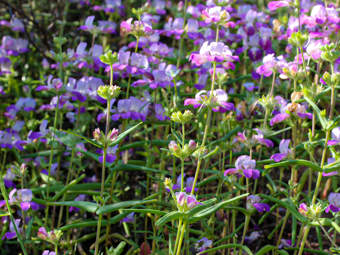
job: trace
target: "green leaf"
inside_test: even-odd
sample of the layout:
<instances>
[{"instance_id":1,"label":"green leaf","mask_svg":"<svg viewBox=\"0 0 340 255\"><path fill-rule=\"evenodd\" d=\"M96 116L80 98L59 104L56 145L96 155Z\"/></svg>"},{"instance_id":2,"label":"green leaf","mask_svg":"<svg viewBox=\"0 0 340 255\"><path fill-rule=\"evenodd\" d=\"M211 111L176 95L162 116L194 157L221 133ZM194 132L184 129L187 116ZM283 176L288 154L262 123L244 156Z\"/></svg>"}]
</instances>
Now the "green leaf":
<instances>
[{"instance_id":1,"label":"green leaf","mask_svg":"<svg viewBox=\"0 0 340 255\"><path fill-rule=\"evenodd\" d=\"M66 225L61 227L60 230L65 231L71 229L76 229L88 227L93 227L97 226L98 222L97 220L80 220L82 221ZM128 215L130 213L122 213L124 214L119 214L113 217L108 221L106 220L102 220L102 226L106 226L108 224L114 224L118 222Z\"/></svg>"},{"instance_id":2,"label":"green leaf","mask_svg":"<svg viewBox=\"0 0 340 255\"><path fill-rule=\"evenodd\" d=\"M159 173L166 174L169 172L162 170L156 169L148 167L136 165L130 164L119 164L113 168L112 171L141 171L148 172Z\"/></svg>"},{"instance_id":3,"label":"green leaf","mask_svg":"<svg viewBox=\"0 0 340 255\"><path fill-rule=\"evenodd\" d=\"M89 212L94 213L97 211L98 207L99 206L95 203L90 202L86 201L65 201L61 202L56 202L48 203L52 205L63 206L70 206L78 208Z\"/></svg>"},{"instance_id":4,"label":"green leaf","mask_svg":"<svg viewBox=\"0 0 340 255\"><path fill-rule=\"evenodd\" d=\"M268 253L270 251L278 249L275 247L277 246L270 245L266 245L263 247L258 251L257 251L255 255L264 255Z\"/></svg>"},{"instance_id":5,"label":"green leaf","mask_svg":"<svg viewBox=\"0 0 340 255\"><path fill-rule=\"evenodd\" d=\"M299 159L295 159L297 160L287 160L276 163L271 164L267 165L264 166L265 169L268 169L276 167L281 167L290 166L295 164L297 165L301 165L306 166L316 171L321 172L322 172L322 170L319 166L312 162L307 160Z\"/></svg>"},{"instance_id":6,"label":"green leaf","mask_svg":"<svg viewBox=\"0 0 340 255\"><path fill-rule=\"evenodd\" d=\"M118 136L113 142L109 144L110 147L120 143L120 141L121 141L129 134L138 128L143 122L141 122L132 127L128 129L119 135Z\"/></svg>"},{"instance_id":7,"label":"green leaf","mask_svg":"<svg viewBox=\"0 0 340 255\"><path fill-rule=\"evenodd\" d=\"M201 211L195 214L190 218L190 222L192 223L197 221L205 217L210 215L219 209L231 203L236 201L249 195L249 193L247 193L230 199L225 201L223 201Z\"/></svg>"},{"instance_id":8,"label":"green leaf","mask_svg":"<svg viewBox=\"0 0 340 255\"><path fill-rule=\"evenodd\" d=\"M97 214L98 215L108 213L122 209L128 207L134 206L151 203L157 202L157 199L153 199L151 200L145 200L129 201L125 201L103 206L98 209Z\"/></svg>"},{"instance_id":9,"label":"green leaf","mask_svg":"<svg viewBox=\"0 0 340 255\"><path fill-rule=\"evenodd\" d=\"M210 252L219 251L224 250L222 249L235 248L239 249L241 248L250 255L254 255L253 254L249 248L247 246L238 244L225 244L227 245L223 245L209 249L206 250L199 253L198 254L198 255L203 254L209 254Z\"/></svg>"},{"instance_id":10,"label":"green leaf","mask_svg":"<svg viewBox=\"0 0 340 255\"><path fill-rule=\"evenodd\" d=\"M303 223L307 223L307 218L300 214L297 210L295 206L292 201L288 199L286 200L281 200L268 195L263 194L259 194L260 197L264 198L276 203L290 211L299 221Z\"/></svg>"},{"instance_id":11,"label":"green leaf","mask_svg":"<svg viewBox=\"0 0 340 255\"><path fill-rule=\"evenodd\" d=\"M162 226L166 223L170 221L178 219L184 215L182 212L177 211L174 211L170 212L165 215L156 221L155 225L156 227L160 227Z\"/></svg>"},{"instance_id":12,"label":"green leaf","mask_svg":"<svg viewBox=\"0 0 340 255\"><path fill-rule=\"evenodd\" d=\"M132 212L143 213L147 213L159 215L165 215L166 213L162 211L153 209L145 209L134 208L130 209L121 209L125 212Z\"/></svg>"},{"instance_id":13,"label":"green leaf","mask_svg":"<svg viewBox=\"0 0 340 255\"><path fill-rule=\"evenodd\" d=\"M327 126L327 122L325 118L323 117L321 112L317 105L310 99L306 96L305 95L305 100L309 103L318 117L319 120L324 130Z\"/></svg>"},{"instance_id":14,"label":"green leaf","mask_svg":"<svg viewBox=\"0 0 340 255\"><path fill-rule=\"evenodd\" d=\"M71 131L66 130L62 130L65 132L69 134L80 138L86 142L91 144L94 145L94 146L99 148L103 148L104 147L100 144L96 142L96 140L88 138L78 134Z\"/></svg>"}]
</instances>

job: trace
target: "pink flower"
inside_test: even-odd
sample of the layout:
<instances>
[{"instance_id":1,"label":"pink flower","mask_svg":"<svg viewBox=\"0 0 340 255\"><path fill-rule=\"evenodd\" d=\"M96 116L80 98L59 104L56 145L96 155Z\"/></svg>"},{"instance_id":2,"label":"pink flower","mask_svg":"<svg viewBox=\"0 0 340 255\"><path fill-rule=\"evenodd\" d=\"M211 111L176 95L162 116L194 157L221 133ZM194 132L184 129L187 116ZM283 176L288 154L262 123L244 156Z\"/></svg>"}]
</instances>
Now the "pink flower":
<instances>
[{"instance_id":1,"label":"pink flower","mask_svg":"<svg viewBox=\"0 0 340 255\"><path fill-rule=\"evenodd\" d=\"M272 1L268 3L268 8L270 11L274 11L279 8L284 7L285 7L289 6L290 2L291 1L288 0L284 1Z\"/></svg>"}]
</instances>

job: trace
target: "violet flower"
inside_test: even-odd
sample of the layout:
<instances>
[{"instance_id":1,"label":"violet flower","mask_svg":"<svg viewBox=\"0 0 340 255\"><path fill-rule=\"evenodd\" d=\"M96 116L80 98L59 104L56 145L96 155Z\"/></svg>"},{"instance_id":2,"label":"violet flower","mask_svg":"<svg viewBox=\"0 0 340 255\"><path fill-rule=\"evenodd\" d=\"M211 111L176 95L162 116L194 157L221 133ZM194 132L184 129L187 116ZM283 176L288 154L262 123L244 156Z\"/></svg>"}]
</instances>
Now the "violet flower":
<instances>
[{"instance_id":1,"label":"violet flower","mask_svg":"<svg viewBox=\"0 0 340 255\"><path fill-rule=\"evenodd\" d=\"M340 126L335 128L334 128L331 133L332 139L333 140L329 140L327 144L330 146L332 146L340 144Z\"/></svg>"},{"instance_id":2,"label":"violet flower","mask_svg":"<svg viewBox=\"0 0 340 255\"><path fill-rule=\"evenodd\" d=\"M131 213L121 220L120 221L121 223L125 222L129 223L133 223L135 220L135 213L133 212Z\"/></svg>"},{"instance_id":3,"label":"violet flower","mask_svg":"<svg viewBox=\"0 0 340 255\"><path fill-rule=\"evenodd\" d=\"M332 176L337 175L339 174L339 170L335 171L334 171L326 173L322 173L322 176ZM336 161L335 158L328 158L327 161L327 165L334 163Z\"/></svg>"},{"instance_id":4,"label":"violet flower","mask_svg":"<svg viewBox=\"0 0 340 255\"><path fill-rule=\"evenodd\" d=\"M328 197L329 205L325 210L326 213L329 213L329 211L336 213L340 211L340 193L331 192Z\"/></svg>"},{"instance_id":5,"label":"violet flower","mask_svg":"<svg viewBox=\"0 0 340 255\"><path fill-rule=\"evenodd\" d=\"M207 23L214 23L223 22L223 23L229 20L230 18L230 14L224 9L220 6L215 6L206 9L202 11L202 16L203 20Z\"/></svg>"},{"instance_id":6,"label":"violet flower","mask_svg":"<svg viewBox=\"0 0 340 255\"><path fill-rule=\"evenodd\" d=\"M256 165L256 161L251 159L250 156L246 155L241 155L243 156L238 157L235 163L235 168L231 168L226 170L225 169L224 176L231 174L237 174L238 177L243 176L245 176L247 178L251 178L256 179L260 177L260 171L257 169L255 169Z\"/></svg>"},{"instance_id":7,"label":"violet flower","mask_svg":"<svg viewBox=\"0 0 340 255\"><path fill-rule=\"evenodd\" d=\"M221 89L217 89L212 92L211 101L209 102L210 95L211 91L202 90L195 95L195 98L191 98L185 99L184 104L185 106L190 105L191 105L195 108L197 108L201 106L205 106L209 104L213 107L212 110L216 112L220 112L223 113L227 111L231 111L235 109L234 104L227 102L228 98L228 97L227 93L223 90Z\"/></svg>"},{"instance_id":8,"label":"violet flower","mask_svg":"<svg viewBox=\"0 0 340 255\"><path fill-rule=\"evenodd\" d=\"M289 149L290 139L282 139L280 143L279 148L280 153L273 154L270 159L274 160L275 162L279 162L285 158L291 153L291 150Z\"/></svg>"},{"instance_id":9,"label":"violet flower","mask_svg":"<svg viewBox=\"0 0 340 255\"><path fill-rule=\"evenodd\" d=\"M43 255L56 255L56 253L54 251L44 250L42 254Z\"/></svg>"},{"instance_id":10,"label":"violet flower","mask_svg":"<svg viewBox=\"0 0 340 255\"><path fill-rule=\"evenodd\" d=\"M309 118L307 119L312 119L312 113L310 113L306 112L306 108L304 105L296 103L295 102L286 104L285 100L284 99L281 103L278 99L278 97L275 97L276 101L279 103L280 107L280 113L277 113L270 121L270 125L273 126L274 124L282 122L287 119L292 115L298 117L302 119Z\"/></svg>"},{"instance_id":11,"label":"violet flower","mask_svg":"<svg viewBox=\"0 0 340 255\"><path fill-rule=\"evenodd\" d=\"M108 147L106 157L106 163L110 163L109 164L113 163L116 159L116 152L118 148L118 145L116 145L112 147ZM103 155L99 157L99 162L102 163L103 163ZM104 152L101 150L99 150L101 154Z\"/></svg>"},{"instance_id":12,"label":"violet flower","mask_svg":"<svg viewBox=\"0 0 340 255\"><path fill-rule=\"evenodd\" d=\"M9 239L13 239L17 237L17 235L15 231L15 228L12 222L13 221L10 221L9 228L9 232L6 232L2 238L2 240L6 239L11 240ZM22 232L22 228L19 228L19 225L21 221L21 219L15 219L14 222L15 220L15 225L18 231L21 232Z\"/></svg>"},{"instance_id":13,"label":"violet flower","mask_svg":"<svg viewBox=\"0 0 340 255\"><path fill-rule=\"evenodd\" d=\"M212 240L207 239L209 238L204 237L203 238L197 241L195 245L197 251L201 253L202 252L206 250L207 248L211 248L213 243Z\"/></svg>"},{"instance_id":14,"label":"violet flower","mask_svg":"<svg viewBox=\"0 0 340 255\"><path fill-rule=\"evenodd\" d=\"M74 200L75 201L84 201L86 197L86 195L82 194L78 195ZM80 210L80 209L76 207L70 206L69 208L69 212L79 212Z\"/></svg>"},{"instance_id":15,"label":"violet flower","mask_svg":"<svg viewBox=\"0 0 340 255\"><path fill-rule=\"evenodd\" d=\"M268 204L264 203L260 203L261 199L259 196L255 195L250 195L247 197L247 201L246 206L247 210L252 210L250 209L254 208L259 212L268 212L270 210L270 206Z\"/></svg>"},{"instance_id":16,"label":"violet flower","mask_svg":"<svg viewBox=\"0 0 340 255\"><path fill-rule=\"evenodd\" d=\"M1 49L5 50L6 54L10 55L17 56L22 53L24 53L28 51L28 41L23 39L17 38L19 39L15 39L9 36L3 36L2 39Z\"/></svg>"},{"instance_id":17,"label":"violet flower","mask_svg":"<svg viewBox=\"0 0 340 255\"><path fill-rule=\"evenodd\" d=\"M274 11L279 8L286 7L288 7L290 4L290 0L283 0L281 1L272 1L268 3L268 8L270 11Z\"/></svg>"},{"instance_id":18,"label":"violet flower","mask_svg":"<svg viewBox=\"0 0 340 255\"><path fill-rule=\"evenodd\" d=\"M191 53L189 60L190 61L194 64L198 66L200 66L205 63L208 62L225 62L223 61L232 62L239 59L238 58L237 56L233 56L231 51L227 45L226 45L222 42L210 42L210 44L208 41L204 42L200 49L199 53Z\"/></svg>"},{"instance_id":19,"label":"violet flower","mask_svg":"<svg viewBox=\"0 0 340 255\"><path fill-rule=\"evenodd\" d=\"M202 203L201 203L197 201L195 196L193 195L188 195L187 193L183 192L177 192L175 193L178 209L181 211L185 211L189 210Z\"/></svg>"},{"instance_id":20,"label":"violet flower","mask_svg":"<svg viewBox=\"0 0 340 255\"><path fill-rule=\"evenodd\" d=\"M39 205L34 202L32 202L33 194L31 190L29 189L22 189L16 190L18 189L13 189L9 194L9 200L10 204L19 203L22 210L25 211L30 210L28 209L32 208L32 210L37 210L39 209ZM16 197L15 195L16 193Z\"/></svg>"}]
</instances>

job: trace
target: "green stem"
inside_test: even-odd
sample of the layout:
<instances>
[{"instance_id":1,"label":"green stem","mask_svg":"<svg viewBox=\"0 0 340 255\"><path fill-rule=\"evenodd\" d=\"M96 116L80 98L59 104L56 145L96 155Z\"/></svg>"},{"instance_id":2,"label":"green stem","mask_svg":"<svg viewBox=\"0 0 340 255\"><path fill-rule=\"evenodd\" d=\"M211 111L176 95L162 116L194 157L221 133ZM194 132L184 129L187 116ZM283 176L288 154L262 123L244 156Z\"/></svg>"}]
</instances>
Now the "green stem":
<instances>
[{"instance_id":1,"label":"green stem","mask_svg":"<svg viewBox=\"0 0 340 255\"><path fill-rule=\"evenodd\" d=\"M303 254L303 250L307 239L310 228L310 226L308 225L304 228L304 232L302 242L300 246L300 247L298 255L302 255Z\"/></svg>"},{"instance_id":2,"label":"green stem","mask_svg":"<svg viewBox=\"0 0 340 255\"><path fill-rule=\"evenodd\" d=\"M182 226L181 233L181 235L180 236L178 245L176 255L180 255L181 251L181 247L183 242L184 236L184 235L186 228L187 223L186 220Z\"/></svg>"},{"instance_id":3,"label":"green stem","mask_svg":"<svg viewBox=\"0 0 340 255\"><path fill-rule=\"evenodd\" d=\"M27 251L26 250L20 233L15 223L15 220L11 211L10 205L8 199L7 193L6 190L2 176L0 178L0 186L2 195L5 201L6 206L10 217L10 219L12 223L18 239L19 244L24 254L25 255L27 255ZM24 225L24 222L23 223Z\"/></svg>"},{"instance_id":4,"label":"green stem","mask_svg":"<svg viewBox=\"0 0 340 255\"><path fill-rule=\"evenodd\" d=\"M241 243L241 245L243 245L245 238L248 228L250 220L250 218L251 218L249 214L247 214L245 220L245 222L243 232ZM242 255L242 248L240 248L239 253L239 255Z\"/></svg>"},{"instance_id":5,"label":"green stem","mask_svg":"<svg viewBox=\"0 0 340 255\"><path fill-rule=\"evenodd\" d=\"M182 56L183 42L184 39L182 35L179 42L179 44L178 55L176 67L179 68L180 62ZM183 10L183 16L184 22L183 20L183 25L182 29L184 30L186 23L186 13L188 2L188 0L185 0L185 2Z\"/></svg>"}]
</instances>

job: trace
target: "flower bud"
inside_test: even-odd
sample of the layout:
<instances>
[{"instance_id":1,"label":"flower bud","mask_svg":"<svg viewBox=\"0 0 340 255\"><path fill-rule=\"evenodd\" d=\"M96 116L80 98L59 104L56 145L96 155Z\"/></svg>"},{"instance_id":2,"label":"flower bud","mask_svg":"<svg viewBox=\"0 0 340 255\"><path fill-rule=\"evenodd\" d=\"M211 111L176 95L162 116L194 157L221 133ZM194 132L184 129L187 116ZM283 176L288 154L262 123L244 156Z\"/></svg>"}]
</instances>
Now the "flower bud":
<instances>
[{"instance_id":1,"label":"flower bud","mask_svg":"<svg viewBox=\"0 0 340 255\"><path fill-rule=\"evenodd\" d=\"M172 185L172 182L170 178L165 178L164 183L165 187L169 188L170 189Z\"/></svg>"},{"instance_id":2,"label":"flower bud","mask_svg":"<svg viewBox=\"0 0 340 255\"><path fill-rule=\"evenodd\" d=\"M333 63L340 57L340 51L337 49L335 44L331 43L332 44L322 46L321 49L322 50L321 57L324 60Z\"/></svg>"},{"instance_id":3,"label":"flower bud","mask_svg":"<svg viewBox=\"0 0 340 255\"><path fill-rule=\"evenodd\" d=\"M197 145L195 141L194 140L190 140L188 146L189 144L189 147L192 151L196 149Z\"/></svg>"},{"instance_id":4,"label":"flower bud","mask_svg":"<svg viewBox=\"0 0 340 255\"><path fill-rule=\"evenodd\" d=\"M172 152L177 152L179 148L176 142L174 141L170 141L169 145L168 146L169 150Z\"/></svg>"},{"instance_id":5,"label":"flower bud","mask_svg":"<svg viewBox=\"0 0 340 255\"><path fill-rule=\"evenodd\" d=\"M308 34L304 34L299 31L298 32L292 33L291 37L288 40L289 43L299 48L303 47L304 43L308 40Z\"/></svg>"},{"instance_id":6,"label":"flower bud","mask_svg":"<svg viewBox=\"0 0 340 255\"><path fill-rule=\"evenodd\" d=\"M119 130L114 128L115 129L112 129L109 135L109 140L112 141L116 140L119 133Z\"/></svg>"},{"instance_id":7,"label":"flower bud","mask_svg":"<svg viewBox=\"0 0 340 255\"><path fill-rule=\"evenodd\" d=\"M103 98L107 100L112 100L110 99L117 98L119 96L120 92L120 87L118 86L102 85L104 86L99 86L99 88L97 90L98 95Z\"/></svg>"},{"instance_id":8,"label":"flower bud","mask_svg":"<svg viewBox=\"0 0 340 255\"><path fill-rule=\"evenodd\" d=\"M118 61L117 53L115 51L113 54L111 50L110 50L105 54L101 55L100 58L101 62L105 63L106 64L111 65Z\"/></svg>"},{"instance_id":9,"label":"flower bud","mask_svg":"<svg viewBox=\"0 0 340 255\"><path fill-rule=\"evenodd\" d=\"M93 132L93 136L96 141L99 141L101 137L101 132L99 128L96 128Z\"/></svg>"},{"instance_id":10,"label":"flower bud","mask_svg":"<svg viewBox=\"0 0 340 255\"><path fill-rule=\"evenodd\" d=\"M20 170L21 175L24 175L26 173L27 169L27 165L23 163L22 165L21 163Z\"/></svg>"}]
</instances>

